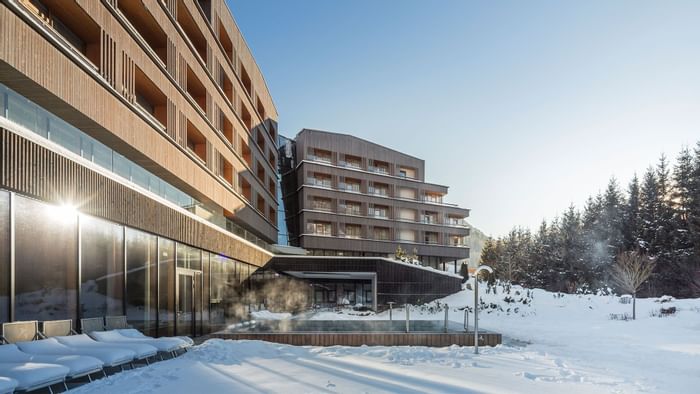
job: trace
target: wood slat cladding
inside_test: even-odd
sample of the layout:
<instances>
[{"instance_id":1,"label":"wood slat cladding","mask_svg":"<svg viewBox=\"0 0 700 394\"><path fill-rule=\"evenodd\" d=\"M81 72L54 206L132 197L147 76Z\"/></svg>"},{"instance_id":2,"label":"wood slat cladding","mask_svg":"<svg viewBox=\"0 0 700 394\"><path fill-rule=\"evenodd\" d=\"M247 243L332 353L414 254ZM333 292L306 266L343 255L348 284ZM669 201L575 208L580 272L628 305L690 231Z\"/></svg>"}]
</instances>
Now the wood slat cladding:
<instances>
[{"instance_id":1,"label":"wood slat cladding","mask_svg":"<svg viewBox=\"0 0 700 394\"><path fill-rule=\"evenodd\" d=\"M116 87L117 64L116 55L117 50L115 41L110 36L110 35L102 29L101 36L101 57L100 66L101 74L112 87Z\"/></svg>"},{"instance_id":2,"label":"wood slat cladding","mask_svg":"<svg viewBox=\"0 0 700 394\"><path fill-rule=\"evenodd\" d=\"M296 332L294 333L218 333L212 334L207 338L215 338L235 340L259 340L277 343L301 346L413 346L444 347L453 345L464 346L474 346L474 332L456 333L436 333L414 332L405 333L389 332L343 332L339 333L325 332ZM496 346L502 343L502 335L497 333L480 333L479 346Z\"/></svg>"},{"instance_id":3,"label":"wood slat cladding","mask_svg":"<svg viewBox=\"0 0 700 394\"><path fill-rule=\"evenodd\" d=\"M263 266L269 261L271 255L211 227L122 184L32 141L0 127L0 187L55 204L70 203L76 204L81 212L172 239L213 252L218 253L258 266Z\"/></svg>"},{"instance_id":4,"label":"wood slat cladding","mask_svg":"<svg viewBox=\"0 0 700 394\"><path fill-rule=\"evenodd\" d=\"M242 196L222 183L211 170L212 166L203 166L186 151L181 125L189 121L217 151L221 153L237 172L247 171L245 162L232 144L214 125L217 114L213 108L215 104L223 111L235 134L244 136L251 146L253 160L268 163L268 152L260 151L227 99L217 87L218 79L199 60L199 55L189 46L177 20L178 7L177 0L150 1L107 1L80 0L70 5L85 20L90 19L89 44L95 47L94 55L76 56L74 49L56 31L39 24L14 2L0 2L0 81L171 184L201 201L211 202L217 211L237 212L243 202ZM269 119L260 119L255 111L251 111L252 123L256 125L268 121L275 122L277 114L262 77L226 6L225 0L212 0L212 13L219 12L210 27L192 0L186 0L185 5L193 17L204 38L206 53L205 59L208 64L223 64L223 71L231 82L234 95L244 91L234 69L243 64L248 72L253 85L252 96L263 98L264 113ZM167 99L159 107L165 107L166 116L161 114L158 120L165 128L159 127L135 103L134 96L140 85L134 86L134 68L138 75L151 81ZM187 65L207 92L205 114L186 95ZM229 63L215 38L220 30L219 17L234 46L235 58ZM274 243L277 230L271 220L261 225L257 218L254 224L239 222ZM250 186L264 195L266 211L277 206L276 197L267 191L267 185L253 178ZM272 146L273 142L266 135L266 146ZM129 7L134 7L138 12L124 12ZM243 93L244 101L254 100ZM248 102L248 108L254 108L255 104ZM80 25L72 26L79 33ZM183 114L186 122L180 121Z\"/></svg>"},{"instance_id":5,"label":"wood slat cladding","mask_svg":"<svg viewBox=\"0 0 700 394\"><path fill-rule=\"evenodd\" d=\"M122 59L121 85L121 89L122 93L127 100L133 103L135 100L135 64L133 61L126 53L122 52L121 61Z\"/></svg>"}]
</instances>

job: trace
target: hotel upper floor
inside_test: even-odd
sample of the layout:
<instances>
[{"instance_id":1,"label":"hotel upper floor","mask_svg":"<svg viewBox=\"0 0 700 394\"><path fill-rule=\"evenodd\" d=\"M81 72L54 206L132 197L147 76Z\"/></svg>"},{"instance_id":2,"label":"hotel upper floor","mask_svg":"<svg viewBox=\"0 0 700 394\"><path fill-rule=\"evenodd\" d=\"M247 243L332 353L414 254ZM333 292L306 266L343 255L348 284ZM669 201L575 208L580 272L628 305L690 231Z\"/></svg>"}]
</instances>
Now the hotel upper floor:
<instances>
[{"instance_id":1,"label":"hotel upper floor","mask_svg":"<svg viewBox=\"0 0 700 394\"><path fill-rule=\"evenodd\" d=\"M350 135L304 129L296 136L291 148L281 147L283 174L283 188L288 229L292 243L313 251L341 252L345 255L360 253L371 255L391 255L399 244L410 252L415 246L419 255L434 263L469 257L465 241L470 231L465 220L470 211L444 201L449 187L425 182L425 164L423 160Z\"/></svg>"},{"instance_id":2,"label":"hotel upper floor","mask_svg":"<svg viewBox=\"0 0 700 394\"><path fill-rule=\"evenodd\" d=\"M219 226L265 243L275 242L277 235L276 165L277 113L263 78L224 0L0 0L0 80L2 117L39 135L150 193L166 199Z\"/></svg>"}]
</instances>

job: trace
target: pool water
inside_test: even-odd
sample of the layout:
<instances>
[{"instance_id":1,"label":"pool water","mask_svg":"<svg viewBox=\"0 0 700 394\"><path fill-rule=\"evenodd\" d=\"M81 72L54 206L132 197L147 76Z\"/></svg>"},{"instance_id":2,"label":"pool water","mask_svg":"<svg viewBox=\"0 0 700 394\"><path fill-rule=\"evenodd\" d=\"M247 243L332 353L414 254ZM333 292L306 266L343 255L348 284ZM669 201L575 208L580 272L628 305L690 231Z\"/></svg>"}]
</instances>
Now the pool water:
<instances>
[{"instance_id":1,"label":"pool water","mask_svg":"<svg viewBox=\"0 0 700 394\"><path fill-rule=\"evenodd\" d=\"M223 332L236 333L261 333L268 332L283 333L306 332L406 332L406 320L351 320L259 320L230 327ZM445 324L443 320L414 320L409 323L410 332L444 332ZM463 325L449 321L447 329L451 333L465 332Z\"/></svg>"}]
</instances>

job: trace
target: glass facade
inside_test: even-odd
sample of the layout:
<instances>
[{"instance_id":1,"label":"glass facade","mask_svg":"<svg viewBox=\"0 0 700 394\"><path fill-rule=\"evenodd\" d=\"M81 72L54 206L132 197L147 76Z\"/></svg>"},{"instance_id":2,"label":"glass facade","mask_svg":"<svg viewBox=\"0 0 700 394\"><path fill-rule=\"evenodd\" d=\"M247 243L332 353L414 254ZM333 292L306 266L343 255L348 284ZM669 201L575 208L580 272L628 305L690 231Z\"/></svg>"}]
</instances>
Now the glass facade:
<instances>
[{"instance_id":1,"label":"glass facade","mask_svg":"<svg viewBox=\"0 0 700 394\"><path fill-rule=\"evenodd\" d=\"M204 206L201 202L135 163L73 126L4 85L0 83L0 116L33 132L88 160L126 180L131 182L183 208L192 210L193 206ZM215 214L211 222L264 248L270 250L270 246L264 241L224 216L223 210L213 207L205 207L208 212Z\"/></svg>"},{"instance_id":2,"label":"glass facade","mask_svg":"<svg viewBox=\"0 0 700 394\"><path fill-rule=\"evenodd\" d=\"M150 335L201 335L247 318L248 312L255 307L257 296L250 292L249 277L257 268L248 264L151 234L79 213L70 207L50 205L0 189L0 320L10 321L11 294L10 281L15 280L14 320L38 320L73 319L76 329L80 318L127 314L128 323ZM10 250L14 247L15 278L10 275L11 260ZM13 246L10 233L15 233Z\"/></svg>"},{"instance_id":3,"label":"glass facade","mask_svg":"<svg viewBox=\"0 0 700 394\"><path fill-rule=\"evenodd\" d=\"M113 315L124 315L124 304L123 300L124 286L124 250L123 227L104 221L86 216L80 216L81 251L81 291L80 296L81 316L86 318Z\"/></svg>"},{"instance_id":4,"label":"glass facade","mask_svg":"<svg viewBox=\"0 0 700 394\"><path fill-rule=\"evenodd\" d=\"M77 319L78 283L78 237L77 214L69 208L49 205L16 195L13 206L15 221L15 320L42 320Z\"/></svg>"},{"instance_id":5,"label":"glass facade","mask_svg":"<svg viewBox=\"0 0 700 394\"><path fill-rule=\"evenodd\" d=\"M126 235L126 314L130 324L148 335L156 335L157 311L157 288L158 284L157 267L158 240L156 236L143 232L127 228Z\"/></svg>"},{"instance_id":6,"label":"glass facade","mask_svg":"<svg viewBox=\"0 0 700 394\"><path fill-rule=\"evenodd\" d=\"M10 320L9 312L10 292L10 230L10 216L9 193L0 190L0 323L6 322Z\"/></svg>"}]
</instances>

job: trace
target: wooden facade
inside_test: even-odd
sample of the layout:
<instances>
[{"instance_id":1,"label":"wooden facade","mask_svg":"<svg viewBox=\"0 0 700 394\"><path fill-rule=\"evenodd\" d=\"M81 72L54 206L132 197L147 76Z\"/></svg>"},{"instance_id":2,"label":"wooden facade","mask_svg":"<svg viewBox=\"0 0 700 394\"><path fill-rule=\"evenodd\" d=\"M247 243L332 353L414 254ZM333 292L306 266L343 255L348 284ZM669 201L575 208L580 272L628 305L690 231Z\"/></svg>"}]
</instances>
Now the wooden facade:
<instances>
[{"instance_id":1,"label":"wooden facade","mask_svg":"<svg viewBox=\"0 0 700 394\"><path fill-rule=\"evenodd\" d=\"M74 202L80 212L121 224L234 258L259 267L265 265L272 256L269 252L241 240L205 221L187 214L176 208L150 198L134 188L78 163L31 140L0 127L0 155L3 159L0 163L0 188L20 193L40 200L59 205L68 201Z\"/></svg>"},{"instance_id":2,"label":"wooden facade","mask_svg":"<svg viewBox=\"0 0 700 394\"><path fill-rule=\"evenodd\" d=\"M101 142L270 243L275 242L277 234L276 220L277 204L275 192L276 164L277 113L262 76L224 0L197 1L189 0L146 1L130 0L1 0L0 5L0 82ZM241 183L250 185L250 193L243 193Z\"/></svg>"}]
</instances>

